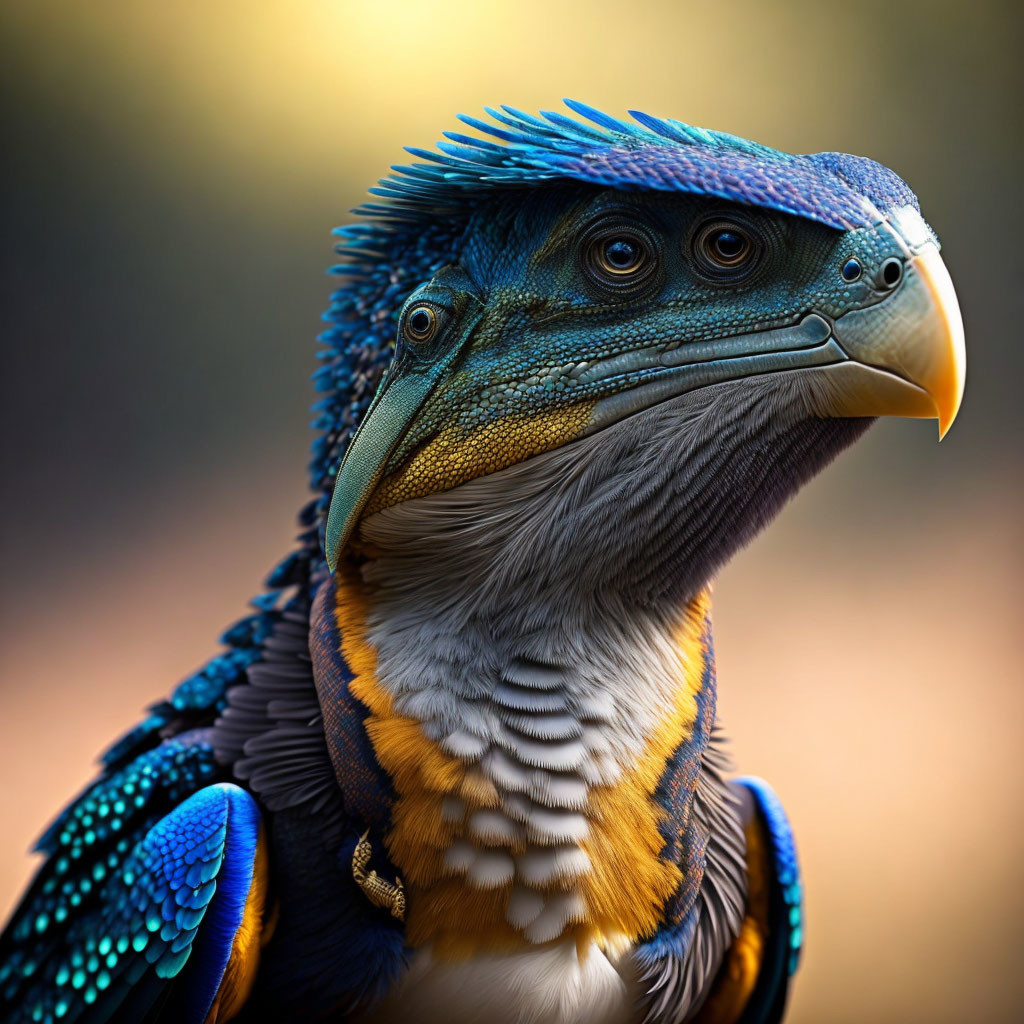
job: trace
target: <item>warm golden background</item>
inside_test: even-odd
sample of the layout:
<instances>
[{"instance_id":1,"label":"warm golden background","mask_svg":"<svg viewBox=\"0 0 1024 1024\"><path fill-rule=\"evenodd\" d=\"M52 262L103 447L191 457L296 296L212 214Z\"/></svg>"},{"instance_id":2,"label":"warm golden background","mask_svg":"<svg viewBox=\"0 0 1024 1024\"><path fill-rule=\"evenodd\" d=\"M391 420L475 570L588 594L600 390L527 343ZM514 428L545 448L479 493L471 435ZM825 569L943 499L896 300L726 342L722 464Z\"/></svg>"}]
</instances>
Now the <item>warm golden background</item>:
<instances>
[{"instance_id":1,"label":"warm golden background","mask_svg":"<svg viewBox=\"0 0 1024 1024\"><path fill-rule=\"evenodd\" d=\"M716 591L722 709L740 767L771 779L795 820L807 880L808 947L792 1004L791 1022L988 1022L1024 1020L1024 900L1022 896L1022 377L1021 16L1019 3L969 2L537 2L198 2L5 0L0 71L6 126L1 285L7 310L2 377L4 638L0 658L0 914L7 910L32 868L23 850L60 804L88 779L96 751L205 657L292 536L292 514L303 499L313 340L328 291L329 233L406 144L430 144L461 109L477 114L486 102L550 108L568 94L618 113L632 106L802 151L842 149L874 156L908 178L943 241L968 324L969 382L960 421L939 448L933 423L885 422L809 489L722 578Z\"/></svg>"}]
</instances>

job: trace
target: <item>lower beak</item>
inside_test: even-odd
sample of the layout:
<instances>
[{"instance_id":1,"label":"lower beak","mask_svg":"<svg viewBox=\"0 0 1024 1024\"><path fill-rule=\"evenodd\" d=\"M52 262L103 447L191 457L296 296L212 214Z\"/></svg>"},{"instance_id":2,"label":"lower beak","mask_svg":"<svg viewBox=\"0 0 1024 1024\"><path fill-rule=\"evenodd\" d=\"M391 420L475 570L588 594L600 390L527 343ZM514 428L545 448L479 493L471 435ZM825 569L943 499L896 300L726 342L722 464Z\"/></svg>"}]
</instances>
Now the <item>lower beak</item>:
<instances>
[{"instance_id":1,"label":"lower beak","mask_svg":"<svg viewBox=\"0 0 1024 1024\"><path fill-rule=\"evenodd\" d=\"M833 337L850 359L823 369L829 380L828 413L838 416L896 416L938 419L940 440L947 432L960 408L965 379L965 352L963 324L952 281L936 247L931 245L907 261L903 280L890 296L871 306L844 314L835 321Z\"/></svg>"}]
</instances>

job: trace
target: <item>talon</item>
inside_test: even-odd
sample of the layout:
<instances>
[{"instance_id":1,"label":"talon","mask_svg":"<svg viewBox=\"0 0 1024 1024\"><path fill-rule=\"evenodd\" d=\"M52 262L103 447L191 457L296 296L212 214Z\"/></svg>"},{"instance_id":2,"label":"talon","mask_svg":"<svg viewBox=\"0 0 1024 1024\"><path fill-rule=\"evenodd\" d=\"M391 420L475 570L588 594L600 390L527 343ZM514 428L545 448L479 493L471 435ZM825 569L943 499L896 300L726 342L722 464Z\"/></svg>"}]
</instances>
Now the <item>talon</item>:
<instances>
[{"instance_id":1,"label":"talon","mask_svg":"<svg viewBox=\"0 0 1024 1024\"><path fill-rule=\"evenodd\" d=\"M365 873L372 853L372 845L368 840L369 830L367 830L356 844L352 859L352 876L365 895L373 905L389 910L392 916L403 921L406 907L404 887L400 877L396 878L396 883L392 884L378 876L375 870Z\"/></svg>"}]
</instances>

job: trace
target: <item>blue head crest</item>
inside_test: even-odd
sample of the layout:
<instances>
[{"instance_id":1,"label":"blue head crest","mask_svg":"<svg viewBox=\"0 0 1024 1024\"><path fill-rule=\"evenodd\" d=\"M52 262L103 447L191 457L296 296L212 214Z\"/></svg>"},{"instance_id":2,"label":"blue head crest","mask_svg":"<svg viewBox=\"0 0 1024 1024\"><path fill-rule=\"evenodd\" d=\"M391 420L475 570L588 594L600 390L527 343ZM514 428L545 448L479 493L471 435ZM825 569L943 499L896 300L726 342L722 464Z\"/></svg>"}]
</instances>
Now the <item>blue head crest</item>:
<instances>
[{"instance_id":1,"label":"blue head crest","mask_svg":"<svg viewBox=\"0 0 1024 1024\"><path fill-rule=\"evenodd\" d=\"M390 201L388 206L366 205L357 212L380 217L450 214L488 190L536 185L560 178L627 190L683 191L773 209L842 229L865 227L878 221L880 210L917 203L913 193L895 173L869 159L838 153L793 155L726 133L711 131L631 110L635 123L623 122L576 101L566 100L566 106L593 123L587 125L557 112L544 111L540 119L508 107L487 110L497 124L460 114L461 121L500 143L447 131L436 152L408 147L407 152L428 162L393 167L394 174L369 191Z\"/></svg>"},{"instance_id":2,"label":"blue head crest","mask_svg":"<svg viewBox=\"0 0 1024 1024\"><path fill-rule=\"evenodd\" d=\"M385 201L365 203L354 211L366 221L337 229L342 264L333 270L346 278L324 318L332 325L320 338L329 348L320 354L326 362L314 377L317 389L329 394L314 406L324 433L314 444L311 475L322 526L340 460L349 439L367 407L392 350L397 314L407 296L438 268L458 257L467 222L477 205L501 192L571 181L632 191L674 191L710 196L806 218L840 230L867 227L878 222L890 210L906 206L918 208L916 197L898 176L873 160L840 153L793 155L722 132L711 131L633 111L633 123L621 121L581 103L567 100L566 105L589 124L548 110L537 117L511 108L487 109L493 123L460 114L463 123L496 141L448 131L436 151L408 148L418 162L397 166L369 192Z\"/></svg>"}]
</instances>

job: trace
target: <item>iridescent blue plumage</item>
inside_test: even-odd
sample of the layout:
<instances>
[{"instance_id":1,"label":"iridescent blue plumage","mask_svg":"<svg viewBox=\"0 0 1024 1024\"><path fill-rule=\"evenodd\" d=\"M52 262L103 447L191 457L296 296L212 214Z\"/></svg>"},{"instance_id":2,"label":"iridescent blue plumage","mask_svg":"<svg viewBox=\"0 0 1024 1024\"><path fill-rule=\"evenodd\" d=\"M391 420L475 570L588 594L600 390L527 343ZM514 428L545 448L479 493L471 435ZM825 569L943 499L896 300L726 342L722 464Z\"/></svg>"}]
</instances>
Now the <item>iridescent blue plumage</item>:
<instances>
[{"instance_id":1,"label":"iridescent blue plumage","mask_svg":"<svg viewBox=\"0 0 1024 1024\"><path fill-rule=\"evenodd\" d=\"M779 798L766 782L753 776L737 778L736 783L748 790L754 800L757 815L767 835L771 865L769 882L768 935L759 976L742 1024L775 1024L782 1019L789 979L797 969L802 951L804 931L803 922L802 884L793 831Z\"/></svg>"},{"instance_id":2,"label":"iridescent blue plumage","mask_svg":"<svg viewBox=\"0 0 1024 1024\"><path fill-rule=\"evenodd\" d=\"M463 208L471 193L536 184L561 177L623 190L683 191L767 208L817 221L839 229L870 226L880 208L917 203L912 193L894 173L872 161L844 154L791 155L723 132L710 131L632 111L636 123L624 122L570 99L566 106L595 124L596 128L546 110L539 119L508 107L488 111L504 128L462 114L461 119L472 128L497 138L501 144L448 131L436 152L410 147L407 152L427 162L399 166L371 192L393 201L386 211L371 205L371 214L397 217L430 209Z\"/></svg>"},{"instance_id":3,"label":"iridescent blue plumage","mask_svg":"<svg viewBox=\"0 0 1024 1024\"><path fill-rule=\"evenodd\" d=\"M132 984L142 974L123 959L131 942L138 953L151 944L136 929L147 907L131 900L155 899L156 854L167 847L167 838L175 829L188 831L190 816L201 804L190 804L189 797L218 776L211 748L198 736L187 736L161 744L90 787L60 816L38 843L49 856L4 935L0 976L0 1004L17 1013L9 1019L74 1019L84 1006L93 1003L124 971L123 984ZM168 978L180 968L182 946L171 949L185 923L183 918L150 947L150 957L161 941L159 975ZM98 948L105 937L115 944L113 951ZM184 836L194 842L198 833ZM200 894L188 897L195 903ZM208 811L209 798L202 805Z\"/></svg>"}]
</instances>

